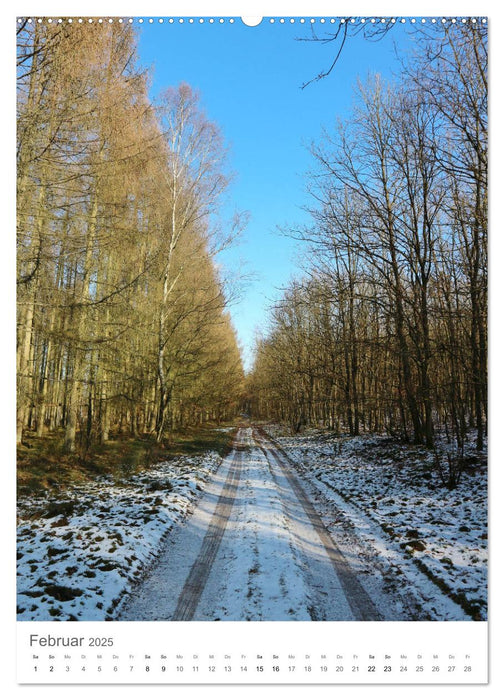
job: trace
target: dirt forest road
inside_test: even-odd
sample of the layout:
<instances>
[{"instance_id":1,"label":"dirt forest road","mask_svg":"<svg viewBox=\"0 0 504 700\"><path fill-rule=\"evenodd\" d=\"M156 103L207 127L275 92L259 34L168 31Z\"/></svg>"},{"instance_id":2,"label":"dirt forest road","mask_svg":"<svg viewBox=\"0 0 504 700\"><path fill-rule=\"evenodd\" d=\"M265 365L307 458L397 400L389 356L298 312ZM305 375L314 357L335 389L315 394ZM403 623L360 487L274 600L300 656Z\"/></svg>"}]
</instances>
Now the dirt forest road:
<instances>
[{"instance_id":1,"label":"dirt forest road","mask_svg":"<svg viewBox=\"0 0 504 700\"><path fill-rule=\"evenodd\" d=\"M379 572L370 570L369 560L363 565L361 553L342 533L343 548L334 534L330 535L321 518L322 507L308 493L307 486L287 459L267 436L259 430L248 427L239 429L233 450L207 484L203 495L189 518L171 532L155 565L124 604L119 620L364 620L399 619L397 600L384 592Z\"/></svg>"}]
</instances>

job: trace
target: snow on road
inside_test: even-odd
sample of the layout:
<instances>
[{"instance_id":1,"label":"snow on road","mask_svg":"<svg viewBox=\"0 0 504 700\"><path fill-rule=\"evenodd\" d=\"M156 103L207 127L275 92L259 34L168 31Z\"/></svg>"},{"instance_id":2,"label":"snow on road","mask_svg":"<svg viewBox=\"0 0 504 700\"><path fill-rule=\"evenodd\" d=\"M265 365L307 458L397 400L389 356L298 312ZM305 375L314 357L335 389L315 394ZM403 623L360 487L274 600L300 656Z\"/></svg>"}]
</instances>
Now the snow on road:
<instances>
[{"instance_id":1,"label":"snow on road","mask_svg":"<svg viewBox=\"0 0 504 700\"><path fill-rule=\"evenodd\" d=\"M184 619L207 620L313 620L402 619L405 610L397 599L385 596L373 580L373 593L380 609L374 604L363 586L366 577L358 563L355 572L332 540L308 502L300 484L293 482L280 458L262 436L257 444L250 429L240 430L238 447L208 485L205 495L186 524L172 533L158 564L148 577L133 591L120 616L121 620L157 620ZM218 547L211 547L217 537Z\"/></svg>"},{"instance_id":2,"label":"snow on road","mask_svg":"<svg viewBox=\"0 0 504 700\"><path fill-rule=\"evenodd\" d=\"M180 598L191 594L191 571L212 521L219 498L234 464L238 462L239 488L234 496L230 515L226 523L218 513L222 539L216 558L212 565L192 619L201 620L310 620L310 608L317 591L311 589L308 574L310 563L320 556L321 546L305 523L298 523L295 528L285 509L285 494L279 492L264 455L252 442L251 429L241 431L239 449L231 455L212 481L189 522L171 536L156 569L133 593L131 601L121 615L121 619L138 620L147 619L180 619L175 613L181 606ZM351 612L339 589L338 614L350 620Z\"/></svg>"}]
</instances>

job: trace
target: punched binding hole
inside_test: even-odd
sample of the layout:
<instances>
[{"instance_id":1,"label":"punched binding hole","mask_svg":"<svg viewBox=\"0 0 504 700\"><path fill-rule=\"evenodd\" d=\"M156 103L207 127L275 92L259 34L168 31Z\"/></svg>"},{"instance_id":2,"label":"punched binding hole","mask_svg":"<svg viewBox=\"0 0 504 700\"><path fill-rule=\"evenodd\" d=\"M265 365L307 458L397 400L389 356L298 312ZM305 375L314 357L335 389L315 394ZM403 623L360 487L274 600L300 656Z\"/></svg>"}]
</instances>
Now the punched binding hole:
<instances>
[{"instance_id":1,"label":"punched binding hole","mask_svg":"<svg viewBox=\"0 0 504 700\"><path fill-rule=\"evenodd\" d=\"M262 21L263 17L241 17L242 22L246 25L250 27L254 27L259 25Z\"/></svg>"}]
</instances>

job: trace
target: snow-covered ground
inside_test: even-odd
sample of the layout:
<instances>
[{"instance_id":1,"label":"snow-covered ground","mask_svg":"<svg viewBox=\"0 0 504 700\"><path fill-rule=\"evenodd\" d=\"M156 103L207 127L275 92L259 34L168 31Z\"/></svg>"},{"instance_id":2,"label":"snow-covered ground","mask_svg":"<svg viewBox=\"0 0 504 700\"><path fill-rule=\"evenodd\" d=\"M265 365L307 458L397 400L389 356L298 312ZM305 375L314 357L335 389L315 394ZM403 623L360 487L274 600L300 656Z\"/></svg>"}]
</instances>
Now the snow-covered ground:
<instances>
[{"instance_id":1,"label":"snow-covered ground","mask_svg":"<svg viewBox=\"0 0 504 700\"><path fill-rule=\"evenodd\" d=\"M118 603L144 573L159 552L162 543L172 526L186 515L196 501L203 484L220 465L221 459L217 453L209 453L205 456L177 458L157 465L139 474L124 478L121 484L105 477L71 490L20 499L18 506L17 561L18 620L108 620Z\"/></svg>"},{"instance_id":2,"label":"snow-covered ground","mask_svg":"<svg viewBox=\"0 0 504 700\"><path fill-rule=\"evenodd\" d=\"M68 490L21 498L18 509L18 620L115 620L151 573L160 580L162 596L156 586L148 612L149 597L141 596L146 615L159 615L161 597L166 598L166 619L170 619L199 552L205 551L204 538L212 527L226 534L206 567L199 604L193 619L297 619L350 619L354 613L338 608L361 587L361 602L369 595L381 619L456 620L486 619L487 545L487 473L481 459L467 449L467 466L456 489L446 489L432 465L432 455L420 448L401 445L385 437L336 438L315 431L292 437L270 430L289 458L313 506L351 570L344 594L326 587L339 584L301 505L289 482L288 473L265 443L260 450L250 428L240 430L241 450L222 461L215 452L201 457L179 457L118 481L104 478ZM225 516L216 507L222 496L233 505ZM238 481L236 491L227 477L237 468Z\"/></svg>"},{"instance_id":3,"label":"snow-covered ground","mask_svg":"<svg viewBox=\"0 0 504 700\"><path fill-rule=\"evenodd\" d=\"M378 565L382 564L386 577L393 575L390 585L404 592L408 590L418 598L422 609L432 619L487 619L487 469L470 445L466 448L467 466L457 487L451 490L442 485L440 477L433 465L432 454L421 448L399 444L386 437L336 438L315 430L302 436L282 437L279 431L272 428L271 432L295 465L305 484L309 484L312 497L326 513L326 523L331 531L345 524Z\"/></svg>"}]
</instances>

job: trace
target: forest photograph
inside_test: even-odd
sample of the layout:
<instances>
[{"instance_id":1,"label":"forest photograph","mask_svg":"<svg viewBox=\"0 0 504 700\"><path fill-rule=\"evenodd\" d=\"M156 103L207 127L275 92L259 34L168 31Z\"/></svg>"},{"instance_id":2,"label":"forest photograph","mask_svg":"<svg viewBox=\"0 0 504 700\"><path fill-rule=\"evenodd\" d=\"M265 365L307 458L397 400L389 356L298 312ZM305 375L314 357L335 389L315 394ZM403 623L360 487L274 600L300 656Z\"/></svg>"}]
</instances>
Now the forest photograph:
<instances>
[{"instance_id":1,"label":"forest photograph","mask_svg":"<svg viewBox=\"0 0 504 700\"><path fill-rule=\"evenodd\" d=\"M483 17L314 17L265 17L254 27L237 18L22 17L17 19L16 290L17 617L21 621L293 620L483 621L487 619L488 287L488 22Z\"/></svg>"}]
</instances>

